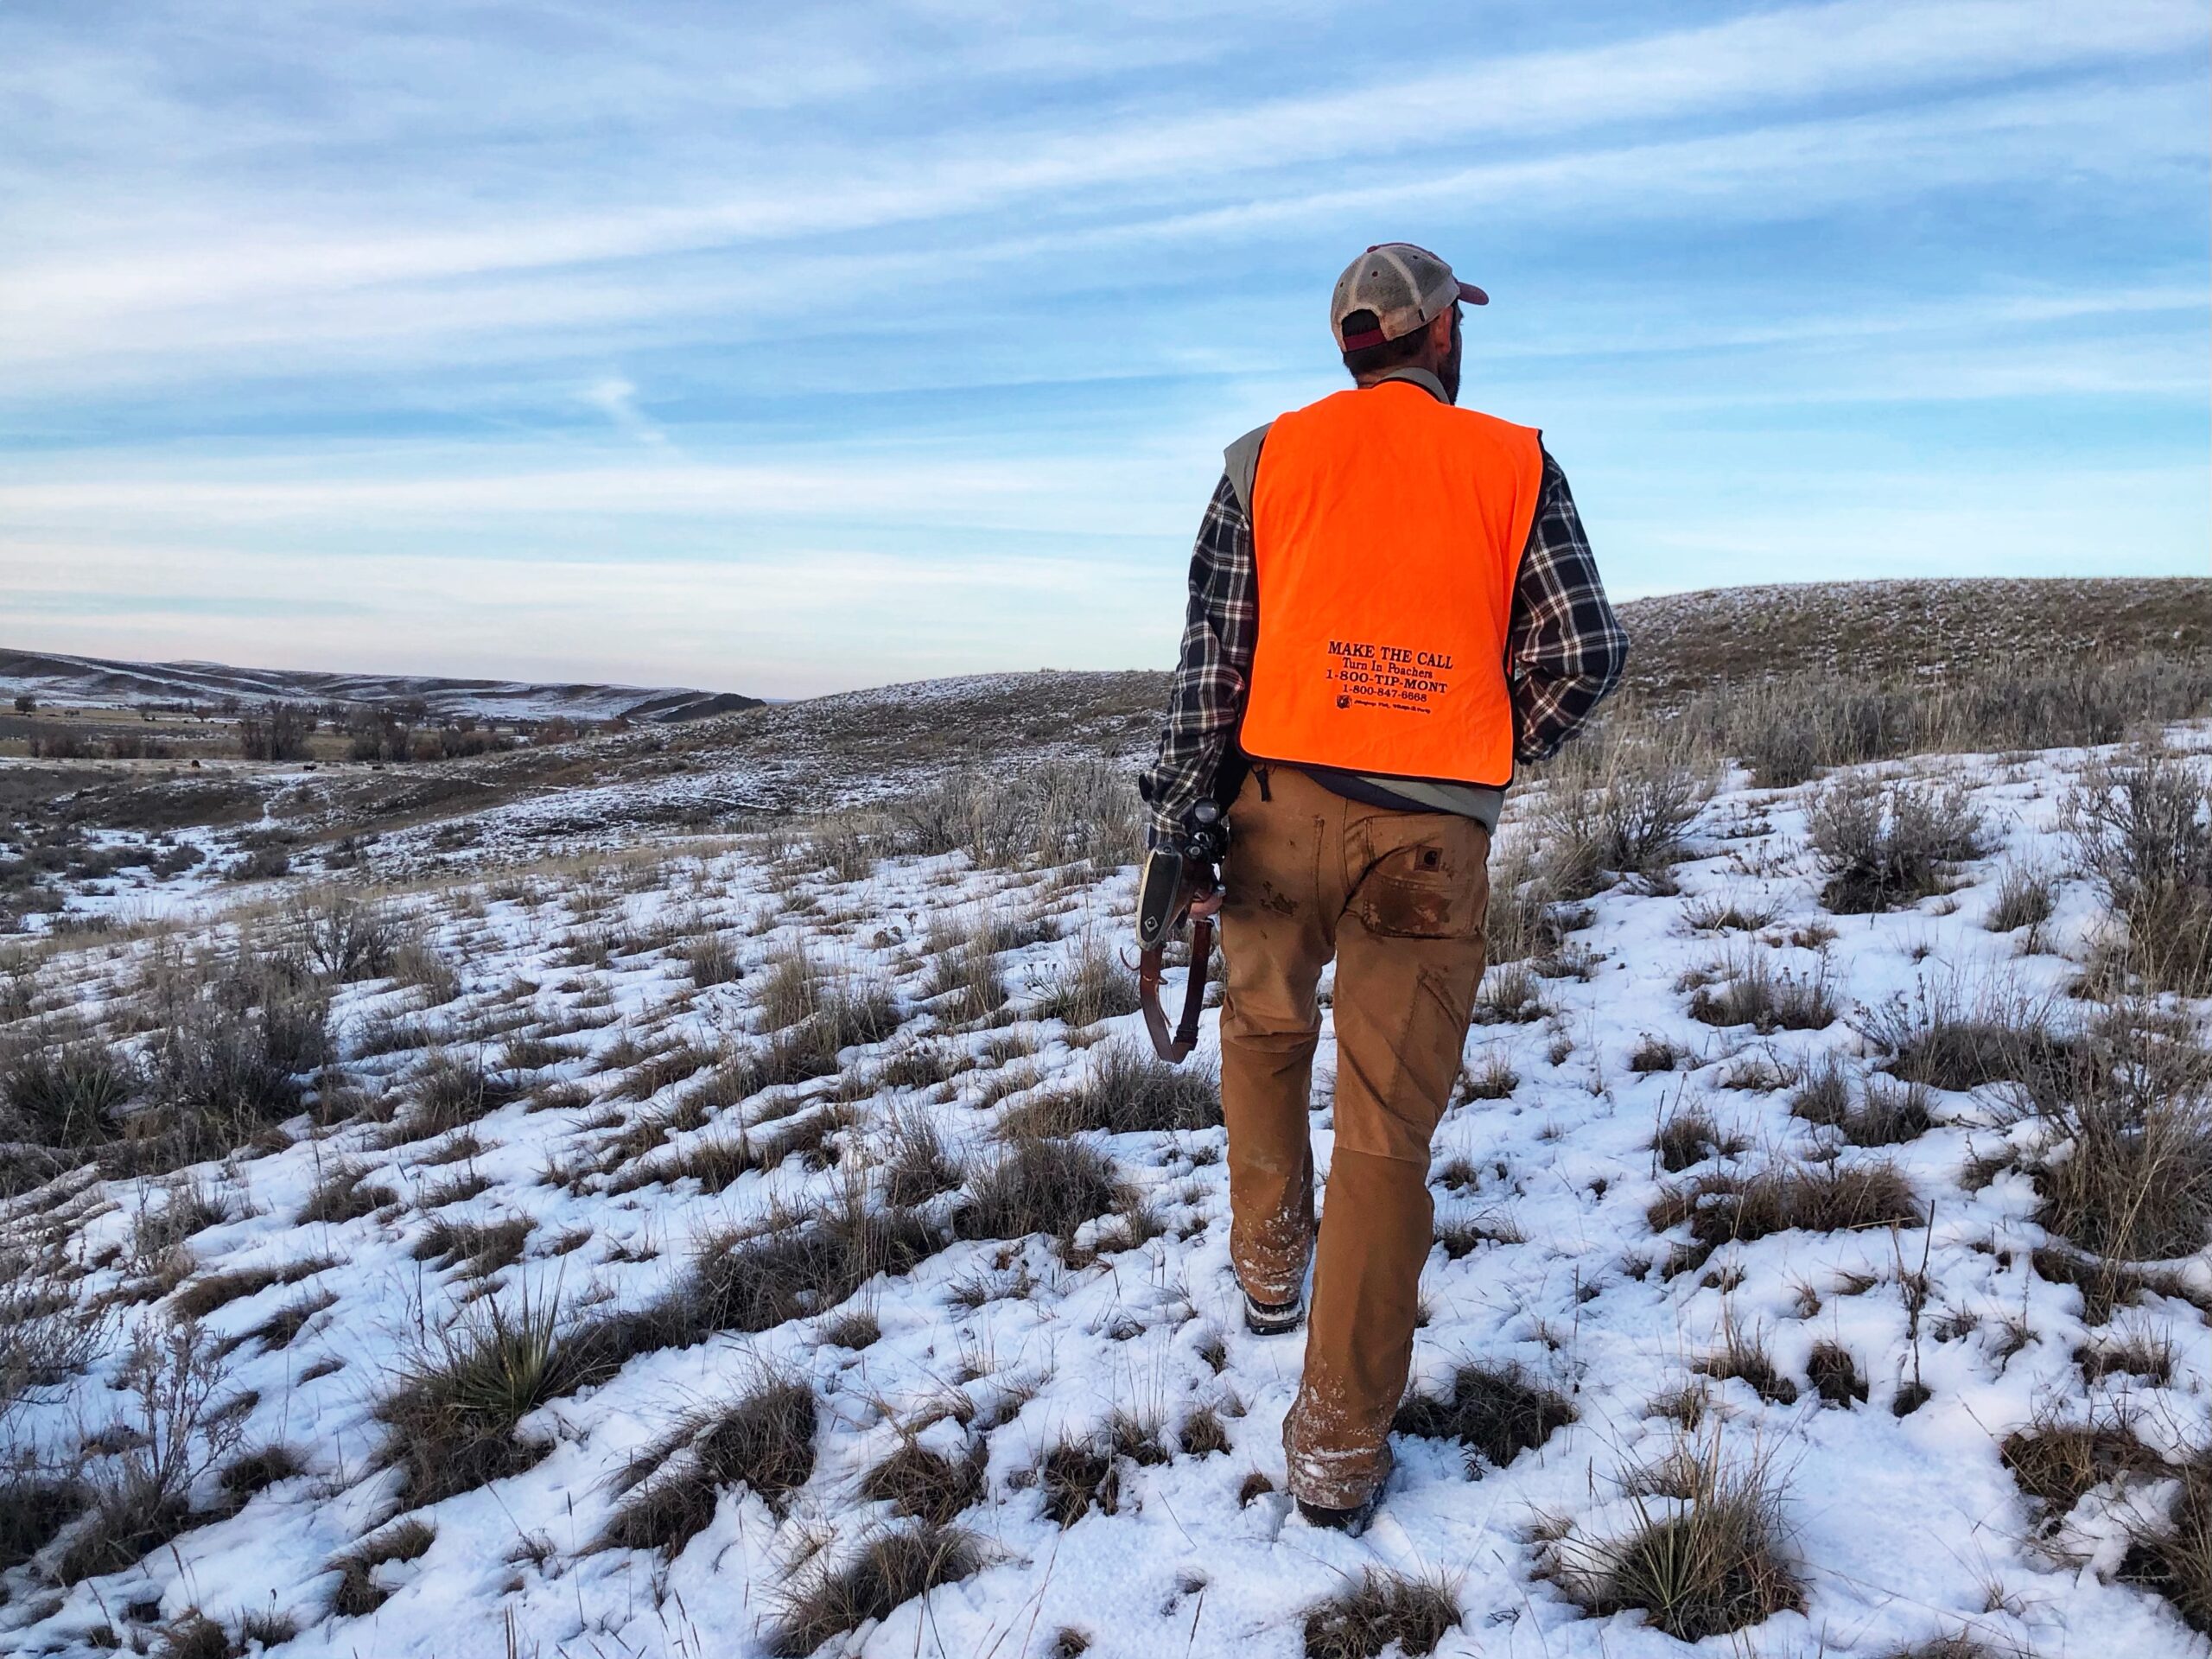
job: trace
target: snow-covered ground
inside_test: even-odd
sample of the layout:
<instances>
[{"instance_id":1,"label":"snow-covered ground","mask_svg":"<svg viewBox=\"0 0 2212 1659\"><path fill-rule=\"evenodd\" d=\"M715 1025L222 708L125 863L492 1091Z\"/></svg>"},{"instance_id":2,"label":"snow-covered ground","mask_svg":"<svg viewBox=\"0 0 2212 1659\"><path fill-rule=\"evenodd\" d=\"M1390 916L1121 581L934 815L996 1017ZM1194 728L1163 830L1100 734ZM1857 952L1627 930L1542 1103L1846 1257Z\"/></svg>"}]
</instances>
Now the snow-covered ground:
<instances>
[{"instance_id":1,"label":"snow-covered ground","mask_svg":"<svg viewBox=\"0 0 2212 1659\"><path fill-rule=\"evenodd\" d=\"M476 873L391 899L458 973L452 1001L384 978L343 986L333 1008L353 1086L405 1113L435 1065L478 1061L525 1093L443 1135L407 1141L373 1113L189 1173L194 1197L228 1212L163 1266L179 1296L219 1275L277 1269L271 1282L208 1310L243 1445L292 1446L302 1467L123 1569L58 1588L45 1571L67 1536L7 1576L0 1652L84 1652L199 1608L232 1630L255 1611L290 1621L289 1656L747 1655L761 1651L787 1586L841 1563L894 1518L861 1482L906 1440L983 1460L982 1494L957 1519L980 1542L981 1564L825 1650L957 1656L1099 1655L1295 1656L1306 1610L1376 1566L1448 1580L1463 1614L1438 1653L1628 1659L1684 1650L1634 1612L1593 1618L1554 1580L1550 1539L1603 1542L1634 1517L1621 1484L1677 1446L1684 1386L1708 1395L1701 1434L1773 1470L1805 1607L1702 1645L1715 1652L1885 1656L1964 1630L2000 1652L2178 1656L2206 1651L2164 1599L2120 1577L2122 1506L2156 1501L2156 1483L2095 1489L2067 1516L2039 1516L1999 1454L2005 1437L2037 1418L2126 1418L2152 1449L2179 1458L2212 1438L2212 1342L2190 1300L2152 1294L2094 1332L2080 1291L2037 1274L2037 1195L2026 1173L1969 1175L2034 1135L2001 1085L1932 1096L1933 1128L1894 1147L1858 1147L1791 1113L1792 1085L1834 1055L1856 1077L1885 1058L1862 1027L1896 999L2017 994L2064 1011L2102 912L2088 882L2069 875L2058 805L2083 753L1910 762L1971 785L1993 844L1946 895L1874 916L1830 916L1806 842L1807 790L1719 789L1700 812L1671 893L1630 882L1596 897L1532 1019L1477 1024L1466 1065L1489 1087L1452 1107L1435 1142L1439 1230L1471 1222L1430 1258L1413 1387L1440 1395L1459 1364L1514 1365L1570 1402L1576 1420L1503 1468L1470 1465L1459 1444L1405 1436L1382 1517L1359 1539L1311 1529L1290 1513L1279 1438L1305 1338L1248 1335L1228 1263L1226 1175L1219 1128L1080 1137L1109 1153L1155 1225L1096 1221L1070 1240L957 1238L835 1309L632 1357L609 1377L541 1405L517 1433L550 1448L532 1466L419 1510L407 1507L377 1411L408 1365L492 1308L560 1306L573 1320L647 1306L690 1271L698 1243L828 1198L880 1161L894 1125L925 1120L971 1179L998 1154L1007 1115L1105 1066L1142 1028L1127 1014L1084 1029L1033 1014L1084 956L1125 944L1134 874L973 869L963 856L883 858L856 880L760 846L664 836L621 854ZM806 1379L817 1402L811 1472L778 1503L734 1487L675 1557L597 1545L623 1496L616 1478L688 1414L734 1401L767 1367ZM146 1223L188 1188L68 1177L5 1208L16 1236L58 1221L79 1306L112 1305L90 1370L32 1390L11 1432L56 1456L130 1414L118 1381L128 1331L162 1323L175 1300L137 1300ZM1700 1174L1762 1168L1781 1156L1896 1164L1926 1223L1731 1242L1692 1271L1668 1271L1687 1230L1653 1231L1652 1206ZM608 1149L701 1084L709 1059L759 1047L775 963L802 948L819 967L893 993L897 1031L842 1054L842 1073L738 1099L622 1162ZM988 917L1048 919L1055 935L1001 953L1007 1011L964 1026L930 995L929 935ZM1691 1018L1694 981L1758 957L1802 982L1826 977L1842 1018L1765 1035ZM1056 1524L1034 1472L1064 1440L1108 1433L1116 1410L1156 1424L1170 1457L1120 1460L1116 1508ZM652 1170L753 1124L849 1112L823 1147L707 1191ZM162 939L144 937L57 956L41 973L97 1020ZM432 1529L427 1548L372 1569L382 1605L353 1618L332 1611L339 1559L406 1515ZM524 1221L519 1258L481 1275L428 1248L431 1227ZM2058 875L2056 911L2033 933L1986 926L2004 872L2021 865ZM2171 1376L2088 1376L2076 1353L2136 1328L2171 1336ZM353 1220L301 1222L302 1207L344 1160L391 1197ZM1652 1147L1662 1124L1702 1109L1720 1133L1706 1161L1669 1173ZM1847 1351L1866 1384L1863 1402L1827 1403L1808 1369L1818 1344ZM1732 1337L1764 1348L1785 1389L1701 1373ZM635 1056L683 1041L702 1065L647 1089ZM683 952L718 935L743 971L702 988ZM1333 1041L1325 1023L1313 1144L1325 1177ZM1209 1407L1226 1430L1226 1452L1179 1451L1185 1424ZM872 1311L881 1334L857 1349L830 1338L856 1308ZM512 1070L507 1044L542 1033L563 1047ZM2200 1301L2212 1294L2212 1256L2173 1264ZM951 1190L922 1205L942 1223L961 1198ZM898 1062L927 1049L940 1084ZM1671 1070L1630 1067L1671 1044Z\"/></svg>"}]
</instances>

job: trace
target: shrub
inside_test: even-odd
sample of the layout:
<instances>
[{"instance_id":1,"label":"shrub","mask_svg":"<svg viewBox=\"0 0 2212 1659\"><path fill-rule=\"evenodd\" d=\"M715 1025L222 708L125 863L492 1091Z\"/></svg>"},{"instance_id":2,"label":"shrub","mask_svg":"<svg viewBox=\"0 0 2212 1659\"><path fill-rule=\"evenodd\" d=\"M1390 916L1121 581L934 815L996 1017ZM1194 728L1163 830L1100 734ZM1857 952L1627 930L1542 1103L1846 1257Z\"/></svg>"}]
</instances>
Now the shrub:
<instances>
[{"instance_id":1,"label":"shrub","mask_svg":"<svg viewBox=\"0 0 2212 1659\"><path fill-rule=\"evenodd\" d=\"M1688 854L1687 832L1711 791L1710 779L1700 776L1682 747L1622 738L1615 727L1596 743L1576 749L1550 776L1536 817L1551 884L1560 898L1576 899L1593 895L1613 876L1634 875L1666 885L1671 866Z\"/></svg>"},{"instance_id":2,"label":"shrub","mask_svg":"<svg viewBox=\"0 0 2212 1659\"><path fill-rule=\"evenodd\" d=\"M331 1058L328 994L311 981L295 977L281 962L219 976L179 1010L174 1021L158 1033L148 1054L148 1090L175 1131L180 1160L230 1149L302 1109L305 1077Z\"/></svg>"},{"instance_id":3,"label":"shrub","mask_svg":"<svg viewBox=\"0 0 2212 1659\"><path fill-rule=\"evenodd\" d=\"M1944 892L1949 867L1985 855L1981 817L1963 785L1942 788L1856 776L1838 780L1819 792L1808 813L1809 842L1828 877L1821 902L1839 914L1868 913Z\"/></svg>"},{"instance_id":4,"label":"shrub","mask_svg":"<svg viewBox=\"0 0 2212 1659\"><path fill-rule=\"evenodd\" d=\"M191 1321L177 1321L161 1328L144 1325L136 1332L118 1380L132 1402L121 1448L93 1464L85 1480L89 1518L74 1533L55 1566L55 1577L65 1585L122 1568L175 1537L191 1524L193 1488L226 1460L242 1438L242 1418L234 1398L220 1398L228 1379L216 1343Z\"/></svg>"},{"instance_id":5,"label":"shrub","mask_svg":"<svg viewBox=\"0 0 2212 1659\"><path fill-rule=\"evenodd\" d=\"M1440 1402L1417 1394L1401 1407L1392 1427L1396 1433L1424 1438L1455 1440L1465 1448L1469 1477L1479 1479L1485 1465L1503 1469L1522 1452L1541 1446L1554 1433L1576 1421L1574 1409L1562 1395L1534 1382L1518 1366L1491 1367L1471 1363L1459 1366L1452 1376L1449 1400Z\"/></svg>"},{"instance_id":6,"label":"shrub","mask_svg":"<svg viewBox=\"0 0 2212 1659\"><path fill-rule=\"evenodd\" d=\"M1369 1567L1356 1585L1308 1610L1302 1623L1306 1659L1375 1659L1391 1649L1408 1656L1429 1655L1460 1622L1463 1613L1453 1586L1446 1580L1408 1577L1387 1568Z\"/></svg>"},{"instance_id":7,"label":"shrub","mask_svg":"<svg viewBox=\"0 0 2212 1659\"><path fill-rule=\"evenodd\" d=\"M2114 910L2126 918L2126 934L2119 964L2152 988L2191 995L2212 995L2212 784L2180 757L2155 747L2088 771L2065 803L2065 817L2079 857Z\"/></svg>"},{"instance_id":8,"label":"shrub","mask_svg":"<svg viewBox=\"0 0 2212 1659\"><path fill-rule=\"evenodd\" d=\"M785 1593L781 1618L765 1635L765 1650L775 1659L805 1659L833 1637L882 1618L938 1585L966 1579L983 1564L982 1547L976 1536L961 1529L924 1524L874 1535L850 1561L840 1568L824 1560Z\"/></svg>"},{"instance_id":9,"label":"shrub","mask_svg":"<svg viewBox=\"0 0 2212 1659\"><path fill-rule=\"evenodd\" d=\"M2096 1255L2123 1261L2153 1261L2196 1254L2212 1235L2212 1055L2130 1023L2112 1027L2105 1056L2074 1065L2064 1085L2037 1108L2048 1142L2035 1171L2043 1225Z\"/></svg>"},{"instance_id":10,"label":"shrub","mask_svg":"<svg viewBox=\"0 0 2212 1659\"><path fill-rule=\"evenodd\" d=\"M601 1540L604 1548L660 1549L672 1557L712 1521L721 1489L741 1484L757 1493L780 1516L786 1496L806 1483L814 1468L817 1414L815 1393L805 1379L771 1370L762 1372L738 1401L725 1408L696 1411L685 1418L671 1434L632 1460L621 1481L634 1489L619 1508Z\"/></svg>"},{"instance_id":11,"label":"shrub","mask_svg":"<svg viewBox=\"0 0 2212 1659\"><path fill-rule=\"evenodd\" d=\"M333 887L297 897L289 909L315 969L325 979L343 984L381 977L390 973L401 932L388 912L382 906Z\"/></svg>"}]
</instances>

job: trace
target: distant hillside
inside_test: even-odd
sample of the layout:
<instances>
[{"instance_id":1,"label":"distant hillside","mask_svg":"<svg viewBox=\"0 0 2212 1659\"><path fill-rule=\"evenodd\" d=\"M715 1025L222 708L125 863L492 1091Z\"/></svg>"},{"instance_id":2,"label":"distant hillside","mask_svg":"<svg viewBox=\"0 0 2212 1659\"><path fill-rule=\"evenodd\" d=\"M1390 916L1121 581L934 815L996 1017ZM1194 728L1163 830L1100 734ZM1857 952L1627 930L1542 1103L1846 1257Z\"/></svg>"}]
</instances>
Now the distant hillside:
<instances>
[{"instance_id":1,"label":"distant hillside","mask_svg":"<svg viewBox=\"0 0 2212 1659\"><path fill-rule=\"evenodd\" d=\"M1618 607L1632 639L1630 682L1642 690L1662 696L1711 683L1819 670L1870 679L1945 672L2015 658L2055 662L2153 651L2190 653L2212 650L2212 578L2094 578L2090 579L1958 579L1777 584L1704 590L1632 601Z\"/></svg>"},{"instance_id":2,"label":"distant hillside","mask_svg":"<svg viewBox=\"0 0 2212 1659\"><path fill-rule=\"evenodd\" d=\"M0 697L29 692L44 702L64 705L213 704L227 698L382 704L420 700L434 716L469 715L493 721L570 718L601 721L621 716L666 724L759 706L761 699L681 688L648 688L585 683L543 683L432 677L252 669L203 662L146 663L0 648Z\"/></svg>"}]
</instances>

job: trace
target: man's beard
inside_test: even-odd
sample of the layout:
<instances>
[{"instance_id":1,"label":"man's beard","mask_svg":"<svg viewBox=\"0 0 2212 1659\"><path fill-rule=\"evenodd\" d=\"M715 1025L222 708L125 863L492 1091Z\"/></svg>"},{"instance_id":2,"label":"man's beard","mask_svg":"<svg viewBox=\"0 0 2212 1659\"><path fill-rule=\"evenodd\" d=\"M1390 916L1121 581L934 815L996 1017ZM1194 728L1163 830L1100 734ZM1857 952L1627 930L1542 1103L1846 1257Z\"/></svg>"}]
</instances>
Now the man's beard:
<instances>
[{"instance_id":1,"label":"man's beard","mask_svg":"<svg viewBox=\"0 0 2212 1659\"><path fill-rule=\"evenodd\" d=\"M1451 344L1447 355L1438 366L1437 377L1444 390L1448 402L1456 404L1460 382L1462 355L1462 337L1459 314L1454 310Z\"/></svg>"}]
</instances>

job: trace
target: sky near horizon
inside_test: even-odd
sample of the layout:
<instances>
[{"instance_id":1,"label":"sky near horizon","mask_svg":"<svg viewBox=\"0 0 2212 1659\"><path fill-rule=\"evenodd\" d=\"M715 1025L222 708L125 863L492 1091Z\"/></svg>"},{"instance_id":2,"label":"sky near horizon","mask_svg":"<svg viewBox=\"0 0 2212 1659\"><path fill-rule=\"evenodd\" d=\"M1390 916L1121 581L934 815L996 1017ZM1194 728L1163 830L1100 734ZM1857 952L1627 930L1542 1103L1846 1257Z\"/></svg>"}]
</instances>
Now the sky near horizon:
<instances>
[{"instance_id":1,"label":"sky near horizon","mask_svg":"<svg viewBox=\"0 0 2212 1659\"><path fill-rule=\"evenodd\" d=\"M1469 315L1462 401L1546 430L1617 596L1754 582L1912 575L2200 575L2212 562L2212 23L2201 0L1839 0L1808 5L1130 3L1084 7L900 0L788 6L16 0L0 14L0 645L273 666L677 683L779 696L993 668L1168 666L1191 540L1229 439L1342 383L1325 315L1334 275L1366 244L1403 238L1439 250L1493 300Z\"/></svg>"}]
</instances>

